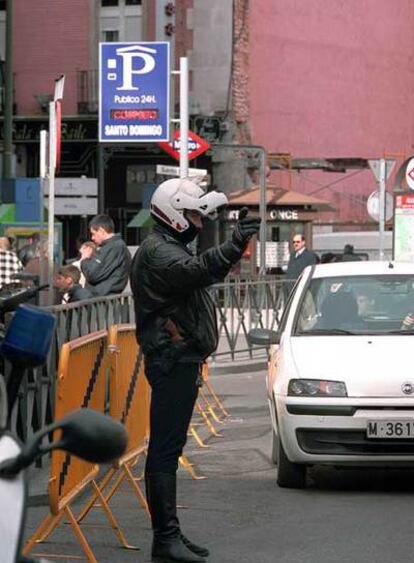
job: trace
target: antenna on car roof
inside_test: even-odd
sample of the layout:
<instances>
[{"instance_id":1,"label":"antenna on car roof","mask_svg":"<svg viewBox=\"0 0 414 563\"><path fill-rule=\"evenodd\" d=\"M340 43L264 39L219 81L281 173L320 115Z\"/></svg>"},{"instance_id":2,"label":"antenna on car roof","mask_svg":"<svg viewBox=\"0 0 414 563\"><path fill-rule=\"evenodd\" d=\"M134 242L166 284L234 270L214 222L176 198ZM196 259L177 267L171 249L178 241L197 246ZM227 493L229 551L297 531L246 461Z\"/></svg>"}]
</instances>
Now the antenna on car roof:
<instances>
[{"instance_id":1,"label":"antenna on car roof","mask_svg":"<svg viewBox=\"0 0 414 563\"><path fill-rule=\"evenodd\" d=\"M388 265L389 269L393 269L394 267L393 263L390 261Z\"/></svg>"}]
</instances>

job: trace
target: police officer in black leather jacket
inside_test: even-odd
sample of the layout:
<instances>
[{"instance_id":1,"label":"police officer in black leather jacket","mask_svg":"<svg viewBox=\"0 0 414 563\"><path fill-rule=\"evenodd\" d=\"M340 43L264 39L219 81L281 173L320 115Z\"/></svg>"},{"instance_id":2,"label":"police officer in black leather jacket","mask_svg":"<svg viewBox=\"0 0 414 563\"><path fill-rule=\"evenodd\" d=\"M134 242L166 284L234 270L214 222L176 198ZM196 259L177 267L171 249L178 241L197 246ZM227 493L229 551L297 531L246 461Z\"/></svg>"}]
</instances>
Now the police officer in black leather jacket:
<instances>
[{"instance_id":1,"label":"police officer in black leather jacket","mask_svg":"<svg viewBox=\"0 0 414 563\"><path fill-rule=\"evenodd\" d=\"M146 238L134 257L131 270L131 285L134 297L138 341L145 355L145 372L152 389L150 420L150 437L145 475L147 497L151 513L154 536L152 551L152 562L201 562L209 555L208 550L191 542L181 533L176 510L176 474L179 459L186 441L187 433L198 391L198 381L202 362L217 348L218 336L215 307L207 290L208 286L222 281L232 267L241 257L251 237L258 232L261 219L247 216L247 209L242 210L231 239L196 256L187 247L201 229L203 218L215 218L219 207L227 203L226 195L216 192L205 193L197 184L187 179L173 179L162 183L155 191L151 201L151 213L157 224L152 233Z\"/></svg>"}]
</instances>

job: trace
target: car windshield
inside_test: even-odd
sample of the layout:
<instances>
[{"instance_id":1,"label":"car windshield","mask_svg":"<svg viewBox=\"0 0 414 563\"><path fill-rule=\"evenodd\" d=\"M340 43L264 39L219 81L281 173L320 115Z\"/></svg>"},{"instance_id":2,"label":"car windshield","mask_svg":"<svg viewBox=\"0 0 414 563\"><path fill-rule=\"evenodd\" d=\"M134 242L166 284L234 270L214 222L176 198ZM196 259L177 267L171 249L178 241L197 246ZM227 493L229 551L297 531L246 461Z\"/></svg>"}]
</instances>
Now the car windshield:
<instances>
[{"instance_id":1,"label":"car windshield","mask_svg":"<svg viewBox=\"0 0 414 563\"><path fill-rule=\"evenodd\" d=\"M350 276L323 278L316 278L311 281L301 301L293 332L294 335L310 335L325 334L329 335L376 334L414 334L414 323L411 330L402 322L411 312L414 316L414 275L370 275L368 276Z\"/></svg>"}]
</instances>

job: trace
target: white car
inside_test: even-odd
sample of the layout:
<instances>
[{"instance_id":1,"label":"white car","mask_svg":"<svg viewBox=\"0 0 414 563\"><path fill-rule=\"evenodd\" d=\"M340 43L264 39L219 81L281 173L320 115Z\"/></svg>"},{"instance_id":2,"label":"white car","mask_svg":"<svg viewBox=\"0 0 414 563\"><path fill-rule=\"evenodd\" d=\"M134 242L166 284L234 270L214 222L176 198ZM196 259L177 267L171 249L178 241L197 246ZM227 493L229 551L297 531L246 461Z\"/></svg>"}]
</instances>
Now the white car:
<instances>
[{"instance_id":1,"label":"white car","mask_svg":"<svg viewBox=\"0 0 414 563\"><path fill-rule=\"evenodd\" d=\"M391 466L414 465L414 364L413 359L414 325L408 315L414 311L414 264L391 262L344 262L307 267L290 295L277 333L256 329L251 332L252 343L275 343L271 346L267 387L273 434L272 458L277 465L277 481L280 487L300 488L306 486L306 468L318 463L339 466Z\"/></svg>"}]
</instances>

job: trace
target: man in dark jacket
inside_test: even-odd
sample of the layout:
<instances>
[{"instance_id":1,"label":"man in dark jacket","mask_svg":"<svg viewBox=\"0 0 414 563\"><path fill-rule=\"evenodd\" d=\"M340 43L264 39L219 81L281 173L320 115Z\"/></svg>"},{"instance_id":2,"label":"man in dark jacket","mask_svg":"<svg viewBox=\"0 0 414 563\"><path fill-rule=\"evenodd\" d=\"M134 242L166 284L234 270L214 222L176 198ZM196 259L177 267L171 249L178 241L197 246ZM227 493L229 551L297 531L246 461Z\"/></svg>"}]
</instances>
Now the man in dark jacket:
<instances>
[{"instance_id":1,"label":"man in dark jacket","mask_svg":"<svg viewBox=\"0 0 414 563\"><path fill-rule=\"evenodd\" d=\"M319 261L318 256L314 252L310 251L306 248L306 242L303 234L296 234L293 238L293 252L291 253L286 274L286 278L289 280L295 281L300 275L306 266L318 263Z\"/></svg>"},{"instance_id":2,"label":"man in dark jacket","mask_svg":"<svg viewBox=\"0 0 414 563\"><path fill-rule=\"evenodd\" d=\"M343 252L342 259L343 262L356 261L360 261L361 257L354 253L354 249L353 245L349 244L345 244Z\"/></svg>"},{"instance_id":3,"label":"man in dark jacket","mask_svg":"<svg viewBox=\"0 0 414 563\"><path fill-rule=\"evenodd\" d=\"M186 441L187 432L198 392L198 385L202 362L217 348L218 336L215 306L206 288L212 284L222 281L232 266L239 261L251 237L259 231L260 219L246 216L247 209L242 210L231 240L194 256L187 246L202 228L203 217L215 218L217 209L228 202L226 196L217 192L204 193L194 182L186 179L173 179L162 183L155 191L151 201L151 213L157 224L153 232L144 241L134 257L131 272L131 283L135 304L137 338L145 357L145 372L152 389L150 417L150 438L145 473L146 488L154 535L152 561L201 562L209 553L207 549L193 544L181 532L176 512L176 473L179 459Z\"/></svg>"},{"instance_id":4,"label":"man in dark jacket","mask_svg":"<svg viewBox=\"0 0 414 563\"><path fill-rule=\"evenodd\" d=\"M80 266L86 280L85 287L95 296L103 296L111 294L121 293L127 286L131 260L129 250L119 234L114 234L114 223L111 217L104 215L97 215L90 221L89 225L92 241L97 245L96 252L85 244L81 248L81 262Z\"/></svg>"}]
</instances>

